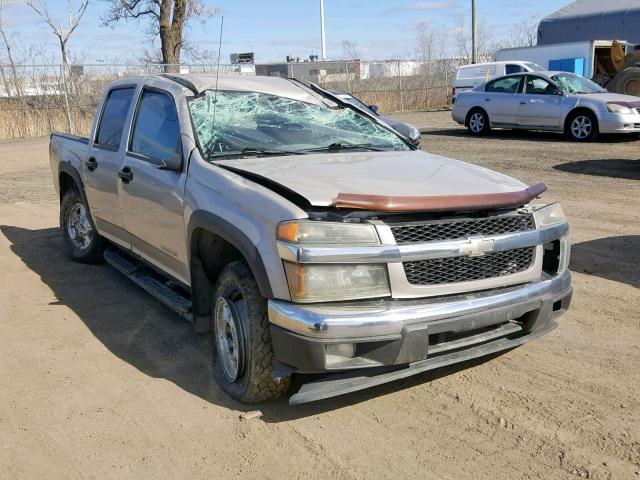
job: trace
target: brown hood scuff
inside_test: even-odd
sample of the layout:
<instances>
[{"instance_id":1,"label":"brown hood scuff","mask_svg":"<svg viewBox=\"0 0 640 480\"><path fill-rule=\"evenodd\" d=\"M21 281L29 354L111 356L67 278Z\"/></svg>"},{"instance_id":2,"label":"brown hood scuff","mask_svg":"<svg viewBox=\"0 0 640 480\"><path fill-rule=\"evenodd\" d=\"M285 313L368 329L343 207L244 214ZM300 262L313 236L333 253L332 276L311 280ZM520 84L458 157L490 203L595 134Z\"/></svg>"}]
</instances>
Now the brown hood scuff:
<instances>
[{"instance_id":1,"label":"brown hood scuff","mask_svg":"<svg viewBox=\"0 0 640 480\"><path fill-rule=\"evenodd\" d=\"M339 193L331 205L338 208L362 209L391 212L430 212L460 210L473 210L503 208L513 207L526 204L543 193L548 188L542 183L538 183L523 190L511 192L504 192L488 194L452 195L426 196L390 196L343 193Z\"/></svg>"}]
</instances>

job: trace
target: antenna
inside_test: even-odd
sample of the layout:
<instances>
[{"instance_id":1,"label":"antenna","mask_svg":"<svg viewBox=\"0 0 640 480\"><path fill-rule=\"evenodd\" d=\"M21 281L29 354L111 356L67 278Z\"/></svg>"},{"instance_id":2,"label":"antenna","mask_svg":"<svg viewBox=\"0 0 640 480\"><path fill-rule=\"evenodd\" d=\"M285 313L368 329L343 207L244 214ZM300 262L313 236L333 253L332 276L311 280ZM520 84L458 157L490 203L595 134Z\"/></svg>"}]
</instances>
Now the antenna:
<instances>
[{"instance_id":1,"label":"antenna","mask_svg":"<svg viewBox=\"0 0 640 480\"><path fill-rule=\"evenodd\" d=\"M213 117L212 122L215 129L215 123L216 109L218 89L219 72L220 66L221 46L223 30L224 20L224 16L221 16L221 21L219 39L219 43L217 60L216 79L214 94L214 102Z\"/></svg>"}]
</instances>

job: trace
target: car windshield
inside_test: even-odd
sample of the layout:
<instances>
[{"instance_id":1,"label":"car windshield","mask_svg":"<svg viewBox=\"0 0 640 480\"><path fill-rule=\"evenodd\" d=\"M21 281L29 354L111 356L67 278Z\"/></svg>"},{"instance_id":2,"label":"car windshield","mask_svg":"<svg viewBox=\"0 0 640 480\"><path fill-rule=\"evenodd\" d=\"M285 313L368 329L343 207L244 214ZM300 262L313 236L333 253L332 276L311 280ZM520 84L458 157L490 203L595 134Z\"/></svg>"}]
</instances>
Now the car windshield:
<instances>
[{"instance_id":1,"label":"car windshield","mask_svg":"<svg viewBox=\"0 0 640 480\"><path fill-rule=\"evenodd\" d=\"M535 63L531 62L524 62L524 66L525 64L530 70L531 71L545 71L545 69L539 65Z\"/></svg>"},{"instance_id":2,"label":"car windshield","mask_svg":"<svg viewBox=\"0 0 640 480\"><path fill-rule=\"evenodd\" d=\"M202 152L206 157L241 155L300 154L316 151L335 151L349 148L381 151L410 149L400 137L361 114L349 108L332 108L274 95L252 92L208 90L189 101L189 108Z\"/></svg>"},{"instance_id":3,"label":"car windshield","mask_svg":"<svg viewBox=\"0 0 640 480\"><path fill-rule=\"evenodd\" d=\"M563 90L569 93L582 94L601 93L605 93L606 90L590 80L575 74L563 72L552 76L551 78L561 86Z\"/></svg>"}]
</instances>

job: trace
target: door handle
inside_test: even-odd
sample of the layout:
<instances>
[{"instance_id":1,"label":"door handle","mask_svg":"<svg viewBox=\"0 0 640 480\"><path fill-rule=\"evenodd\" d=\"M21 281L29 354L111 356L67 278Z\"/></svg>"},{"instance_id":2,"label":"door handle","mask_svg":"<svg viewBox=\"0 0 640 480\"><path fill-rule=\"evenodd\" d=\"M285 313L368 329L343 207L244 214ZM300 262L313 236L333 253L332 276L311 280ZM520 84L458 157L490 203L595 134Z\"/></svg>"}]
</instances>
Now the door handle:
<instances>
[{"instance_id":1,"label":"door handle","mask_svg":"<svg viewBox=\"0 0 640 480\"><path fill-rule=\"evenodd\" d=\"M95 158L96 157L91 157L85 161L85 164L88 170L92 172L93 171L98 167L98 164Z\"/></svg>"},{"instance_id":2,"label":"door handle","mask_svg":"<svg viewBox=\"0 0 640 480\"><path fill-rule=\"evenodd\" d=\"M528 103L524 101L522 101L521 100L520 105L525 105Z\"/></svg>"},{"instance_id":3,"label":"door handle","mask_svg":"<svg viewBox=\"0 0 640 480\"><path fill-rule=\"evenodd\" d=\"M123 166L118 172L118 176L123 182L124 183L129 183L133 178L133 174L129 166Z\"/></svg>"},{"instance_id":4,"label":"door handle","mask_svg":"<svg viewBox=\"0 0 640 480\"><path fill-rule=\"evenodd\" d=\"M488 102L491 100L489 98L485 98L484 101Z\"/></svg>"}]
</instances>

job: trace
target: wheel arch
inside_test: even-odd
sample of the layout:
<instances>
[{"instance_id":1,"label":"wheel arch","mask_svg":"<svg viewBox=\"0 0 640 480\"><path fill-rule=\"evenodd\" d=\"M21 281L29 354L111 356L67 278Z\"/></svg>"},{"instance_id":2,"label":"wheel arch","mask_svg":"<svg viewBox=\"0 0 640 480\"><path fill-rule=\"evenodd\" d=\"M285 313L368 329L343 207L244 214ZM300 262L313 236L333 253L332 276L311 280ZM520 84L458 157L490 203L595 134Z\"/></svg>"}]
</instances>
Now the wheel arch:
<instances>
[{"instance_id":1,"label":"wheel arch","mask_svg":"<svg viewBox=\"0 0 640 480\"><path fill-rule=\"evenodd\" d=\"M596 127L600 128L599 127L599 121L598 116L595 110L586 106L576 106L567 113L564 120L563 131L567 134L570 127L570 123L575 116L580 113L587 113L591 114L594 118L596 122Z\"/></svg>"},{"instance_id":2,"label":"wheel arch","mask_svg":"<svg viewBox=\"0 0 640 480\"><path fill-rule=\"evenodd\" d=\"M191 215L189 222L187 235L188 243L194 318L194 329L199 332L207 331L210 327L209 320L213 305L211 305L211 291L221 271L229 262L240 259L245 261L256 281L262 296L266 298L272 298L273 294L266 268L261 255L254 243L239 229L226 220L211 212L198 210Z\"/></svg>"},{"instance_id":3,"label":"wheel arch","mask_svg":"<svg viewBox=\"0 0 640 480\"><path fill-rule=\"evenodd\" d=\"M465 121L464 124L467 128L469 125L469 120L472 114L479 111L484 113L489 120L489 116L487 111L482 107L478 106L473 106L475 107L470 108L465 117Z\"/></svg>"}]
</instances>

